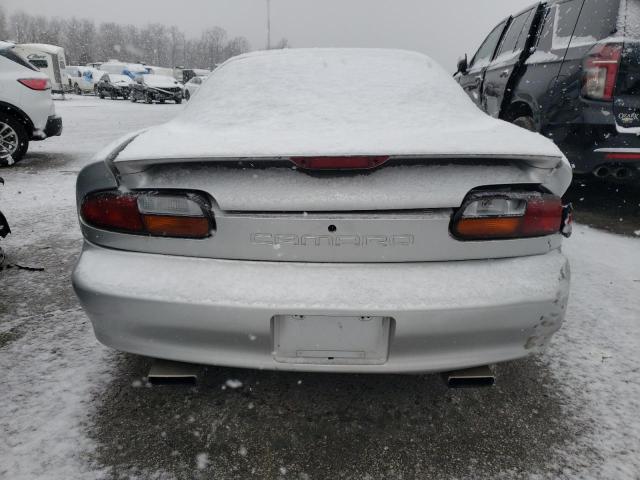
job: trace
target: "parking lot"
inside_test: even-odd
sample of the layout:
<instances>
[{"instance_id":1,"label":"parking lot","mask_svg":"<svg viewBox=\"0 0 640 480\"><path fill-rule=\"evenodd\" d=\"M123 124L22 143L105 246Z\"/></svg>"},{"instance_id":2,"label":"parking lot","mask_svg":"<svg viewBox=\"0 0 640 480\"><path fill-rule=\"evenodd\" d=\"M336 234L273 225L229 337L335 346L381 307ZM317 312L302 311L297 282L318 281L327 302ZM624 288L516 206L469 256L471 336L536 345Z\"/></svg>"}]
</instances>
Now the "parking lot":
<instances>
[{"instance_id":1,"label":"parking lot","mask_svg":"<svg viewBox=\"0 0 640 480\"><path fill-rule=\"evenodd\" d=\"M183 109L184 105L149 105L71 96L55 103L65 125L63 136L32 144L26 160L0 172L7 185L0 187L0 203L14 233L1 243L7 257L0 275L0 456L0 479L139 478L469 478L640 478L640 369L636 362L640 339L640 187L626 184L605 184L589 179L578 179L567 196L575 203L578 224L564 248L572 264L572 292L566 323L545 355L496 367L497 387L484 390L447 390L437 375L393 376L282 373L209 367L199 387L150 386L145 379L151 360L109 350L99 344L71 289L70 274L83 242L77 223L74 189L76 175L96 152L123 134L167 121Z\"/></svg>"}]
</instances>

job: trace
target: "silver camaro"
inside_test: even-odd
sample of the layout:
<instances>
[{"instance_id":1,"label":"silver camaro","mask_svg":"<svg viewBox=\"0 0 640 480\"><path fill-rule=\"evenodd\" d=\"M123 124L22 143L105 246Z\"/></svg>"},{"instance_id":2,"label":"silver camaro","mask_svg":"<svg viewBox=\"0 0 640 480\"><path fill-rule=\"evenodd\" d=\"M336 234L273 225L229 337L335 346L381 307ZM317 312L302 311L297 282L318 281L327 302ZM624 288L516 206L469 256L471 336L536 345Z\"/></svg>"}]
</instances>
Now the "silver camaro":
<instances>
[{"instance_id":1,"label":"silver camaro","mask_svg":"<svg viewBox=\"0 0 640 480\"><path fill-rule=\"evenodd\" d=\"M446 72L425 55L403 51L357 49L304 49L253 53L228 60L205 81L197 97L172 122L131 134L104 150L77 178L77 203L85 244L73 275L73 286L101 342L116 349L157 358L204 364L279 370L398 373L447 371L508 361L542 350L563 322L569 293L569 264L561 252L562 236L569 233L571 216L560 200L571 181L571 167L558 149L546 138L482 114Z\"/></svg>"}]
</instances>

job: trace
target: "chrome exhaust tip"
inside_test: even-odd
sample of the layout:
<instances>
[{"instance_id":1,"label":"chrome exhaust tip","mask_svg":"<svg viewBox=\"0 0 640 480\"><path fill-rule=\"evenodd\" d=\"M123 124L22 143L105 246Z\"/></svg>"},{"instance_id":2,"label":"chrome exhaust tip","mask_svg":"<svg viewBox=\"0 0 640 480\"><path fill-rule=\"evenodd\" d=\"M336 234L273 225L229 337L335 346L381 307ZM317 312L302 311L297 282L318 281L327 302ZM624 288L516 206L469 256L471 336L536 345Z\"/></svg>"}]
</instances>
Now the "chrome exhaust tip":
<instances>
[{"instance_id":1,"label":"chrome exhaust tip","mask_svg":"<svg viewBox=\"0 0 640 480\"><path fill-rule=\"evenodd\" d=\"M495 383L495 376L488 366L479 367L442 373L445 384L450 388L456 389L469 388L481 388L492 387Z\"/></svg>"},{"instance_id":2,"label":"chrome exhaust tip","mask_svg":"<svg viewBox=\"0 0 640 480\"><path fill-rule=\"evenodd\" d=\"M164 360L155 360L151 367L147 376L149 382L153 385L174 385L193 386L197 385L203 368L199 365L183 363Z\"/></svg>"},{"instance_id":3,"label":"chrome exhaust tip","mask_svg":"<svg viewBox=\"0 0 640 480\"><path fill-rule=\"evenodd\" d=\"M595 176L599 178L603 178L608 177L611 173L610 169L608 167L602 166L597 168L593 172Z\"/></svg>"}]
</instances>

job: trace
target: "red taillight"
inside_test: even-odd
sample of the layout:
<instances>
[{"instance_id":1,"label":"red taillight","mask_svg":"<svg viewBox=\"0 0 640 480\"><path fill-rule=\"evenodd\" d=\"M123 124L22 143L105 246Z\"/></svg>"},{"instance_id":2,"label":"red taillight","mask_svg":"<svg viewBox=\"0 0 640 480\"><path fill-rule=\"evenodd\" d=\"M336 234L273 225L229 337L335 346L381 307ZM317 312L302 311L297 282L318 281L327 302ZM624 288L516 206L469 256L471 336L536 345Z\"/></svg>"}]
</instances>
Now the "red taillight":
<instances>
[{"instance_id":1,"label":"red taillight","mask_svg":"<svg viewBox=\"0 0 640 480\"><path fill-rule=\"evenodd\" d=\"M544 236L560 232L563 214L563 206L560 198L552 195L543 195L536 198L532 198L527 201L527 207L518 236L529 237Z\"/></svg>"},{"instance_id":2,"label":"red taillight","mask_svg":"<svg viewBox=\"0 0 640 480\"><path fill-rule=\"evenodd\" d=\"M534 192L478 192L470 195L461 208L454 216L451 227L452 235L461 240L484 240L507 239L537 237L561 233L565 216L565 211L560 198L554 195Z\"/></svg>"},{"instance_id":3,"label":"red taillight","mask_svg":"<svg viewBox=\"0 0 640 480\"><path fill-rule=\"evenodd\" d=\"M609 101L613 100L615 89L623 48L621 44L599 44L594 47L586 58L583 65L583 72L582 95L589 99Z\"/></svg>"},{"instance_id":4,"label":"red taillight","mask_svg":"<svg viewBox=\"0 0 640 480\"><path fill-rule=\"evenodd\" d=\"M327 156L325 157L292 157L290 160L298 167L302 169L313 170L356 170L373 169L385 163L389 160L389 156Z\"/></svg>"},{"instance_id":5,"label":"red taillight","mask_svg":"<svg viewBox=\"0 0 640 480\"><path fill-rule=\"evenodd\" d=\"M608 160L640 160L640 153L607 153L604 157Z\"/></svg>"},{"instance_id":6,"label":"red taillight","mask_svg":"<svg viewBox=\"0 0 640 480\"><path fill-rule=\"evenodd\" d=\"M144 229L142 218L137 205L137 196L130 194L123 194L119 192L103 192L86 196L81 207L81 215L85 222L91 225L102 229L123 231L135 233L142 233Z\"/></svg>"},{"instance_id":7,"label":"red taillight","mask_svg":"<svg viewBox=\"0 0 640 480\"><path fill-rule=\"evenodd\" d=\"M149 192L125 193L117 191L106 191L87 195L82 202L80 214L84 222L91 226L101 229L129 233L155 236L193 238L204 238L209 236L212 228L210 220L203 210L204 200L193 194L186 195L162 194L155 192Z\"/></svg>"},{"instance_id":8,"label":"red taillight","mask_svg":"<svg viewBox=\"0 0 640 480\"><path fill-rule=\"evenodd\" d=\"M51 88L51 84L48 78L44 78L46 79L40 78L26 78L24 79L18 79L18 82L29 88L33 90L42 91L47 90Z\"/></svg>"}]
</instances>

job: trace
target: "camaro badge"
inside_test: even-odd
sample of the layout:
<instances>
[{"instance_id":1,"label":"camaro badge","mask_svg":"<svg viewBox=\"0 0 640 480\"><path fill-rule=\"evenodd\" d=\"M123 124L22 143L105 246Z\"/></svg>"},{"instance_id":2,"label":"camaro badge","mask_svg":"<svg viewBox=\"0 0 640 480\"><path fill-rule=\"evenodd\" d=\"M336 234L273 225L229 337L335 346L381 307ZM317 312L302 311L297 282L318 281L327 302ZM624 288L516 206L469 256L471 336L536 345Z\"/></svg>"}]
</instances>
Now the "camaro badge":
<instances>
[{"instance_id":1,"label":"camaro badge","mask_svg":"<svg viewBox=\"0 0 640 480\"><path fill-rule=\"evenodd\" d=\"M312 247L408 247L413 245L415 240L414 236L410 234L380 235L314 235L308 234L304 235L290 234L256 233L252 233L250 237L251 244L256 245Z\"/></svg>"}]
</instances>

